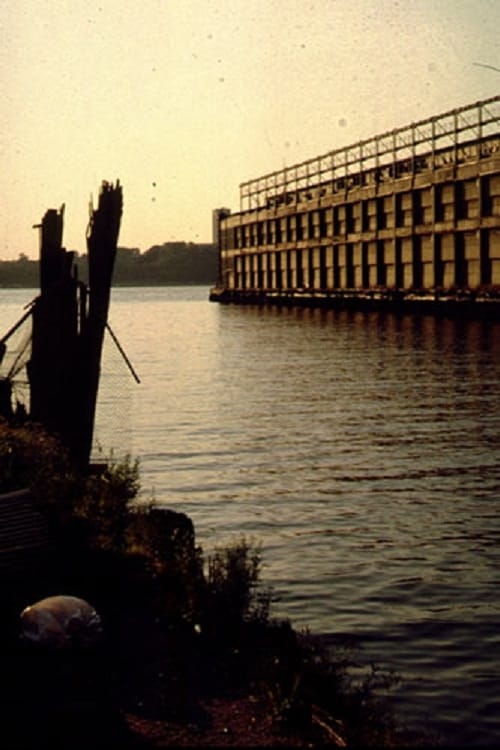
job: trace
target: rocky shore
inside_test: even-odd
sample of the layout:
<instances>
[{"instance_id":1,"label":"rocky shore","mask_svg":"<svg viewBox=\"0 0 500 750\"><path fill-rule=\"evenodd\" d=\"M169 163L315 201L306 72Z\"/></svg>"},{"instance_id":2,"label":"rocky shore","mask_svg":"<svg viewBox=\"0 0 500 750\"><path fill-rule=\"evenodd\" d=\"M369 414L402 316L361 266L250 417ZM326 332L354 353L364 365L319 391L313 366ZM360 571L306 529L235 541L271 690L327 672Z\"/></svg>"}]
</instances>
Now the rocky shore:
<instances>
[{"instance_id":1,"label":"rocky shore","mask_svg":"<svg viewBox=\"0 0 500 750\"><path fill-rule=\"evenodd\" d=\"M188 516L150 504L135 503L139 485L139 464L128 459L108 462L83 475L74 470L58 443L34 426L14 427L1 423L0 428L0 493L29 486L35 512L43 516L48 528L47 555L15 577L2 569L3 617L1 639L5 691L3 732L8 750L115 748L212 747L222 746L387 747L423 744L410 738L395 722L387 695L391 680L377 672L353 679L349 653L326 651L318 637L296 632L288 622L274 620L270 611L272 593L260 580L261 550L241 537L207 557L196 543L194 526ZM42 611L41 627L22 632L29 618L19 616L26 606L58 595L78 597L97 612L100 624L99 637L90 637L82 618L67 616L58 635Z\"/></svg>"}]
</instances>

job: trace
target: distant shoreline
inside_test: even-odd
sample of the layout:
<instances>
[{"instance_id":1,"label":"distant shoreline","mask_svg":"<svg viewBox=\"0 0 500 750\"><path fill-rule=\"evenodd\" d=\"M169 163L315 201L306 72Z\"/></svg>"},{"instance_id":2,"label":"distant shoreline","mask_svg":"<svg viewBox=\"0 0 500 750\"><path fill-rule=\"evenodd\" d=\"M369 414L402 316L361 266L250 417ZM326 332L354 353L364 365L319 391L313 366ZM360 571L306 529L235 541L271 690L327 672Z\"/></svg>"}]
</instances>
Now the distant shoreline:
<instances>
[{"instance_id":1,"label":"distant shoreline","mask_svg":"<svg viewBox=\"0 0 500 750\"><path fill-rule=\"evenodd\" d=\"M151 248L143 253L136 249L117 247L113 276L113 286L169 286L214 285L218 272L218 248L212 243L168 242ZM31 259L21 253L18 259L9 261L0 260L0 288L39 288L39 261ZM78 279L88 284L88 265L86 256L76 255L74 259Z\"/></svg>"},{"instance_id":2,"label":"distant shoreline","mask_svg":"<svg viewBox=\"0 0 500 750\"><path fill-rule=\"evenodd\" d=\"M135 282L125 282L113 283L112 286L114 288L131 287L129 288L138 287L206 287L210 288L213 287L213 279L205 282L196 281L194 282L143 282L139 281ZM38 292L38 287L30 284L4 284L0 282L0 289L32 289Z\"/></svg>"}]
</instances>

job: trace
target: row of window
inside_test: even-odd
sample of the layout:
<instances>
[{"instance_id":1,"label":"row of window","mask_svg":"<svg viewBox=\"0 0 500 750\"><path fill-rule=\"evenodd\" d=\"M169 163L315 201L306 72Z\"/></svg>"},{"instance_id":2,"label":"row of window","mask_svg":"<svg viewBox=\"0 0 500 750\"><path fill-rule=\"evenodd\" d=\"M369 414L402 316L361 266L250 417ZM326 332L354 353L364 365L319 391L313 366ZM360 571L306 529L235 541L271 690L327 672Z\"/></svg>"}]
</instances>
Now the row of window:
<instances>
[{"instance_id":1,"label":"row of window","mask_svg":"<svg viewBox=\"0 0 500 750\"><path fill-rule=\"evenodd\" d=\"M221 224L221 249L241 249L341 236L357 233L373 232L388 229L430 225L434 223L476 218L490 216L500 209L500 200L497 179L483 177L480 181L472 180L436 185L434 189L426 188L356 201L280 217L274 217L235 226Z\"/></svg>"},{"instance_id":2,"label":"row of window","mask_svg":"<svg viewBox=\"0 0 500 750\"><path fill-rule=\"evenodd\" d=\"M315 160L308 163L309 172L307 176L294 172L293 168L280 176L285 177L282 192L274 192L276 185L272 186L273 192L270 196L259 180L243 184L241 191L242 201L248 200L250 208L256 204L269 208L282 206L323 197L325 195L355 188L372 186L425 172L434 172L452 165L459 165L469 161L476 161L489 158L500 150L500 142L498 138L486 138L465 143L458 143L452 147L439 148L428 154L415 154L406 158L398 158L395 150L388 150L386 146L374 156L374 152L368 157L358 146L355 153L352 148L346 149L344 167L346 172L343 176L331 174L331 179L325 181L324 177L328 170L320 169L320 163ZM391 153L393 161L370 168L366 165ZM308 180L315 179L319 182L311 185ZM301 184L307 179L307 185ZM336 166L342 168L338 161Z\"/></svg>"},{"instance_id":3,"label":"row of window","mask_svg":"<svg viewBox=\"0 0 500 750\"><path fill-rule=\"evenodd\" d=\"M471 234L458 233L452 237L435 236L433 245L429 244L430 238L415 236L408 242L398 239L394 242L347 243L330 247L321 247L299 250L277 251L223 259L223 280L225 288L250 289L299 289L303 287L320 290L340 288L368 288L376 286L417 287L484 285L493 283L493 276L498 276L498 262L490 258L490 249L495 257L499 250L493 251L494 236L484 232L479 240ZM492 271L494 262L496 266L496 273Z\"/></svg>"}]
</instances>

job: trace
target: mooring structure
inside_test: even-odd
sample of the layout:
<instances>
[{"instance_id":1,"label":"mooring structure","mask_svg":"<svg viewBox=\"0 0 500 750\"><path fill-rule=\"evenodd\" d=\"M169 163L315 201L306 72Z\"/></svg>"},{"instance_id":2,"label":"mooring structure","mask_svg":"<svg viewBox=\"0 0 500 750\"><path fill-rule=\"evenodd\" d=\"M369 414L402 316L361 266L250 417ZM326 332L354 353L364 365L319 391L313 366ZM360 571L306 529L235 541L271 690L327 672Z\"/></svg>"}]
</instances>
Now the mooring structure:
<instances>
[{"instance_id":1,"label":"mooring structure","mask_svg":"<svg viewBox=\"0 0 500 750\"><path fill-rule=\"evenodd\" d=\"M214 211L219 249L219 279L209 298L216 301L326 305L370 305L437 302L486 303L489 311L499 309L500 289L500 95L387 132L240 184L240 209L236 214L225 208Z\"/></svg>"},{"instance_id":2,"label":"mooring structure","mask_svg":"<svg viewBox=\"0 0 500 750\"><path fill-rule=\"evenodd\" d=\"M79 279L74 254L62 247L64 208L48 210L37 227L40 232L40 292L21 319L0 338L0 363L7 350L11 337L22 326L31 324L31 334L13 369L0 379L0 415L8 419L21 418L12 402L12 380L14 371L25 365L29 384L29 409L21 416L41 425L50 433L58 436L77 464L83 467L88 466L91 452L104 336L107 323L112 278L122 211L122 187L103 181L96 208L91 207L87 236L88 284Z\"/></svg>"}]
</instances>

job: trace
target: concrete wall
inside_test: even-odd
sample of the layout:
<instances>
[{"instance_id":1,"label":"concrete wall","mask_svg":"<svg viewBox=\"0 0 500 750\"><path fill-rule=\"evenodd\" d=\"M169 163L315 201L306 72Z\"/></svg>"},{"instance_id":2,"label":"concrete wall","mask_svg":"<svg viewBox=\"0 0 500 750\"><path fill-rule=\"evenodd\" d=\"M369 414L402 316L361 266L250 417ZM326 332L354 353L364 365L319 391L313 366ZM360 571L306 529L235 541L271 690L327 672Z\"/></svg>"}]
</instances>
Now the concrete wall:
<instances>
[{"instance_id":1,"label":"concrete wall","mask_svg":"<svg viewBox=\"0 0 500 750\"><path fill-rule=\"evenodd\" d=\"M464 160L464 150L458 159L454 149L443 155L441 168L435 168L436 160L428 159L433 168L375 182L361 175L344 189L321 190L321 197L278 203L234 214L222 214L219 227L222 285L227 290L266 291L294 291L300 289L315 291L394 289L423 291L465 289L485 289L500 285L500 139L493 138L487 149L471 149L470 161Z\"/></svg>"}]
</instances>

